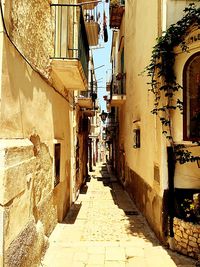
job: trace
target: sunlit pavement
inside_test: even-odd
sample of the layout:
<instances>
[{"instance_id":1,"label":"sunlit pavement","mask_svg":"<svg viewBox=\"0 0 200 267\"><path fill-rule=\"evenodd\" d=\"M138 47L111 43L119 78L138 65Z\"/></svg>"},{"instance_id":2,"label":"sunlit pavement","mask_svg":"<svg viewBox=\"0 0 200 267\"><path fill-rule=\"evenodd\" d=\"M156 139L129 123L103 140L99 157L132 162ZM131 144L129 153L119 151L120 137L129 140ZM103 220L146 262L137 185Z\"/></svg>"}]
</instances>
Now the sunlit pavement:
<instances>
[{"instance_id":1,"label":"sunlit pavement","mask_svg":"<svg viewBox=\"0 0 200 267\"><path fill-rule=\"evenodd\" d=\"M135 206L114 176L109 174L104 164L99 164L91 174L91 178L83 189L76 202L75 202L68 215L62 223L57 225L50 238L50 245L40 266L47 267L153 267L171 267L175 266L186 267L195 267L195 261L171 251L161 246L153 233L148 226L144 217L140 214Z\"/></svg>"}]
</instances>

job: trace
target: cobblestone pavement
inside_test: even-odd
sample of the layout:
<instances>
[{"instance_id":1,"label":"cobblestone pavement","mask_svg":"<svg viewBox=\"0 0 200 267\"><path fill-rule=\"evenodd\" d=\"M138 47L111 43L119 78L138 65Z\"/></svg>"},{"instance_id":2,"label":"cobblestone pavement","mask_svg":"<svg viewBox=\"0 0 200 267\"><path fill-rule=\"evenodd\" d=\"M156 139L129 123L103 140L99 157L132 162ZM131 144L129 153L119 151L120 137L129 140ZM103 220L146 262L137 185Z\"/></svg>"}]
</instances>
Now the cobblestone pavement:
<instances>
[{"instance_id":1,"label":"cobblestone pavement","mask_svg":"<svg viewBox=\"0 0 200 267\"><path fill-rule=\"evenodd\" d=\"M134 204L114 177L108 174L106 166L99 164L96 168L94 172L91 173L92 177L81 193L63 222L57 225L50 238L50 245L41 264L44 267L153 267L171 267L175 266L182 267L195 267L195 261L168 250L161 246L153 233L148 226L144 218L138 211Z\"/></svg>"}]
</instances>

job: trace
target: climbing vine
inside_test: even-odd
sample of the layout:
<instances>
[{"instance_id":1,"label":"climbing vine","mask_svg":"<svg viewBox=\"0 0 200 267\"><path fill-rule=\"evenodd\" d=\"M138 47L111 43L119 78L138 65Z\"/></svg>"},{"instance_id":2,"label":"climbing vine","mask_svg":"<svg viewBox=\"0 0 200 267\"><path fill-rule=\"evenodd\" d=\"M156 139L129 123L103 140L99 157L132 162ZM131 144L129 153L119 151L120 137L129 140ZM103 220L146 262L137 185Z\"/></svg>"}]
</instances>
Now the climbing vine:
<instances>
[{"instance_id":1,"label":"climbing vine","mask_svg":"<svg viewBox=\"0 0 200 267\"><path fill-rule=\"evenodd\" d=\"M163 133L166 137L170 143L174 150L175 160L182 164L188 162L192 162L196 161L200 159L198 156L193 156L191 152L186 149L184 145L175 145L172 134L171 121L171 115L173 111L179 109L180 112L183 113L183 102L176 97L177 92L183 89L181 85L177 83L174 68L175 59L176 55L173 49L177 46L180 46L184 52L188 52L188 47L184 40L191 26L196 26L200 29L200 8L197 8L195 4L193 3L184 9L184 16L176 24L172 24L165 33L157 39L157 43L153 48L150 64L146 67L147 75L151 77L150 88L149 90L154 94L154 108L152 111L152 113L158 116L162 124L163 128ZM199 145L200 145L200 142L195 142Z\"/></svg>"}]
</instances>

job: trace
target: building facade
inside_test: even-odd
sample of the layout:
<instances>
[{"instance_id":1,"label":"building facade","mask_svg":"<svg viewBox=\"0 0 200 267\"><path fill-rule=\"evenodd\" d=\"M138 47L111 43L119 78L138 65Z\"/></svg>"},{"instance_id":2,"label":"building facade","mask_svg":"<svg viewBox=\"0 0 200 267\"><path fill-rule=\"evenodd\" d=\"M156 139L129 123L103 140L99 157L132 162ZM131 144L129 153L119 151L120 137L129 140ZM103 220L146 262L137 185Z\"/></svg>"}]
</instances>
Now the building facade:
<instances>
[{"instance_id":1,"label":"building facade","mask_svg":"<svg viewBox=\"0 0 200 267\"><path fill-rule=\"evenodd\" d=\"M155 45L172 25L183 18L185 14L183 10L190 4L196 2L196 11L200 5L196 1L173 1L169 0L147 1L122 1L110 1L110 26L113 31L113 36L111 52L111 60L113 68L113 76L107 87L110 91L107 103L108 111L113 120L109 120L107 127L107 140L112 150L111 156L113 163L113 168L126 189L146 218L160 240L167 242L169 235L173 240L174 233L173 218L181 216L181 207L188 198L191 204L195 195L200 192L200 172L198 160L186 162L182 165L178 159L173 167L174 155L169 153L172 145L170 138L166 138L164 128L158 116L152 115L152 111L155 107L154 96L150 89L152 83L151 78L142 73L150 63ZM174 146L184 145L184 151L189 151L197 159L200 153L198 142L200 137L198 120L194 121L191 116L198 116L199 99L198 94L199 82L198 78L199 56L198 21L193 20L181 37L182 43L187 44L187 52L183 51L180 43L174 47L175 60L173 69L175 73L176 81L183 89L176 92L174 97L183 103L183 112L177 109L169 111L171 132ZM191 248L189 252L183 251L188 255L196 257L199 252L199 244ZM166 81L159 74L154 76L155 82L165 85ZM168 105L162 92L160 96L162 107ZM176 250L181 250L175 239ZM115 127L113 131L109 125Z\"/></svg>"},{"instance_id":2,"label":"building facade","mask_svg":"<svg viewBox=\"0 0 200 267\"><path fill-rule=\"evenodd\" d=\"M85 9L91 11L97 4L92 4L87 8L82 7L72 0L66 1L25 1L17 0L15 1L1 1L0 66L0 89L1 99L0 122L0 202L1 206L0 213L0 256L1 266L31 266L38 263L48 244L48 238L57 223L62 221L77 196L79 191L87 176L87 161L88 153L87 142L90 129L90 117L96 114L90 104L93 95L89 95L89 106L79 102L82 91L88 92L88 77L89 45L95 45L88 42L90 37L96 46L98 39L97 31L88 32L85 16Z\"/></svg>"}]
</instances>

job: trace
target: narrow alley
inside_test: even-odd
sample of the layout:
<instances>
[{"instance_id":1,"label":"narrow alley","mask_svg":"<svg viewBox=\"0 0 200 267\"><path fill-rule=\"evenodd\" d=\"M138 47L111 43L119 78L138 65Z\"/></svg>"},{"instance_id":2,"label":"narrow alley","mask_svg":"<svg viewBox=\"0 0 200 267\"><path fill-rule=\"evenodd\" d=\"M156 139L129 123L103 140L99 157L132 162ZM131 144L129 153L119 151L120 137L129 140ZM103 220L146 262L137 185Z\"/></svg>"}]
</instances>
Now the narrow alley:
<instances>
[{"instance_id":1,"label":"narrow alley","mask_svg":"<svg viewBox=\"0 0 200 267\"><path fill-rule=\"evenodd\" d=\"M50 244L40 266L43 267L101 267L152 267L171 267L175 266L184 267L195 267L195 261L162 247L148 226L145 219L139 212L134 204L113 175L108 172L106 164L98 164L94 171L90 173L90 177L64 221L57 225L49 239Z\"/></svg>"}]
</instances>

